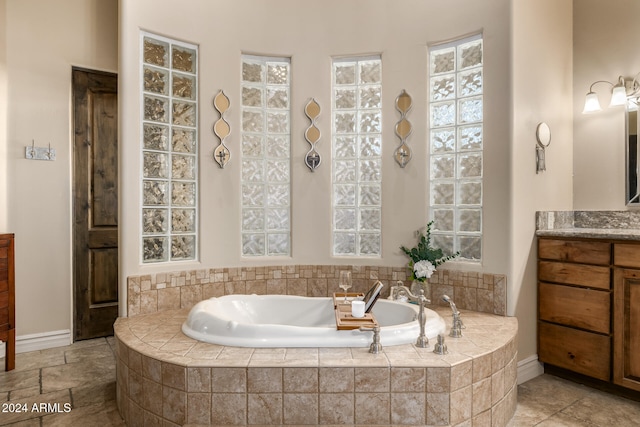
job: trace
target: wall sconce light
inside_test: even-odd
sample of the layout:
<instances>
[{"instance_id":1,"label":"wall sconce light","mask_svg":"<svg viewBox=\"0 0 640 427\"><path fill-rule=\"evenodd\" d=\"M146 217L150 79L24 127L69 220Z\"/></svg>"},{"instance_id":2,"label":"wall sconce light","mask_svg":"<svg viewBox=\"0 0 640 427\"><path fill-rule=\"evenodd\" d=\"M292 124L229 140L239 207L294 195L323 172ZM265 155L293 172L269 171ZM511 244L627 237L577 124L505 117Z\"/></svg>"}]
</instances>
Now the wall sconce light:
<instances>
[{"instance_id":1,"label":"wall sconce light","mask_svg":"<svg viewBox=\"0 0 640 427\"><path fill-rule=\"evenodd\" d=\"M599 83L605 83L611 86L611 98L609 107L622 106L626 105L628 97L637 95L640 90L640 84L636 79L637 75L632 79L626 79L620 75L616 84L604 80L598 81L591 84L589 91L586 96L584 105L583 114L587 114L602 111L597 94L593 90L594 86Z\"/></svg>"}]
</instances>

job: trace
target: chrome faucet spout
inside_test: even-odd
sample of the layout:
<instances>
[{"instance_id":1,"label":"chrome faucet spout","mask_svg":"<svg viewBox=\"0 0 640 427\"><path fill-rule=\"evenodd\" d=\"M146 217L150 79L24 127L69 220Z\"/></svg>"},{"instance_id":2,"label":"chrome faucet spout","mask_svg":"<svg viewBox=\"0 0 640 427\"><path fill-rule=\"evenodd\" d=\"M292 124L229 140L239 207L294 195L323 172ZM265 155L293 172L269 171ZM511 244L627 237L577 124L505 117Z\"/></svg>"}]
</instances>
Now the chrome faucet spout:
<instances>
[{"instance_id":1,"label":"chrome faucet spout","mask_svg":"<svg viewBox=\"0 0 640 427\"><path fill-rule=\"evenodd\" d=\"M442 296L443 301L448 302L452 310L453 320L452 328L451 328L449 336L456 338L462 337L462 331L465 327L461 319L461 313L458 311L456 306L450 297L446 295Z\"/></svg>"},{"instance_id":2,"label":"chrome faucet spout","mask_svg":"<svg viewBox=\"0 0 640 427\"><path fill-rule=\"evenodd\" d=\"M451 298L447 295L446 294L442 296L442 300L448 303L450 306L454 314L459 312L458 311L457 308L455 304Z\"/></svg>"}]
</instances>

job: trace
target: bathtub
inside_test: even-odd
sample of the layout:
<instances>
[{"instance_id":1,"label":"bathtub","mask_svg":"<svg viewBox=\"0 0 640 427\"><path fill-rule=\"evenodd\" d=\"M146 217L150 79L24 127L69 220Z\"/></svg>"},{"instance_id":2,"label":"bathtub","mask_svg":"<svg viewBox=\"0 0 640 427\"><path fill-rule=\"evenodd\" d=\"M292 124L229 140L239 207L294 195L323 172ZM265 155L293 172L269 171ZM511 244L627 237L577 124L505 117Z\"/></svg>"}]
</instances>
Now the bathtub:
<instances>
[{"instance_id":1,"label":"bathtub","mask_svg":"<svg viewBox=\"0 0 640 427\"><path fill-rule=\"evenodd\" d=\"M251 347L366 347L372 342L372 332L362 332L358 330L337 330L333 306L333 299L328 297L308 297L284 295L227 295L198 302L192 309L182 327L183 334L200 341L228 346ZM384 346L414 343L419 335L419 326L417 321L418 305L379 299L372 311L381 327L381 344ZM435 312L425 308L426 318L425 334L431 339L444 332L445 328L444 320Z\"/></svg>"}]
</instances>

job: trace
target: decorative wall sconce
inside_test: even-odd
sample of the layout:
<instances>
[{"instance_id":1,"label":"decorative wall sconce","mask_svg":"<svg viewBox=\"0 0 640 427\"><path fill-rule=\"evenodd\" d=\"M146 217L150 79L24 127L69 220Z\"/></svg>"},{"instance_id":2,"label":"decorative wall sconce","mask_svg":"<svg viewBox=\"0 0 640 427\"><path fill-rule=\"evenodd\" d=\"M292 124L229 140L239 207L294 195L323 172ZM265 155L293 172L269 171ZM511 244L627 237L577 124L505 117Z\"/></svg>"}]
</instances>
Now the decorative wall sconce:
<instances>
[{"instance_id":1,"label":"decorative wall sconce","mask_svg":"<svg viewBox=\"0 0 640 427\"><path fill-rule=\"evenodd\" d=\"M551 138L551 134L549 126L544 121L538 124L536 131L536 137L537 141L536 150L536 174L546 170L545 150L550 144Z\"/></svg>"},{"instance_id":2,"label":"decorative wall sconce","mask_svg":"<svg viewBox=\"0 0 640 427\"><path fill-rule=\"evenodd\" d=\"M585 99L583 114L587 114L597 112L602 110L597 94L593 90L594 86L599 83L605 83L611 86L611 98L609 107L622 106L626 105L628 97L637 96L640 91L640 84L636 79L637 75L632 79L626 79L620 75L616 83L614 83L602 80L592 83Z\"/></svg>"},{"instance_id":3,"label":"decorative wall sconce","mask_svg":"<svg viewBox=\"0 0 640 427\"><path fill-rule=\"evenodd\" d=\"M220 114L220 118L214 123L213 130L215 134L220 140L220 144L214 149L214 159L222 169L230 159L230 152L224 143L224 139L230 134L230 126L223 117L225 112L227 111L230 105L230 100L221 89L218 94L214 97L213 104L215 108Z\"/></svg>"},{"instance_id":4,"label":"decorative wall sconce","mask_svg":"<svg viewBox=\"0 0 640 427\"><path fill-rule=\"evenodd\" d=\"M412 97L403 89L400 95L396 99L396 108L400 113L401 116L395 127L395 134L399 137L401 144L394 152L394 158L401 168L405 167L411 159L412 155L410 147L406 144L406 140L412 132L412 124L407 120L406 116L412 107Z\"/></svg>"},{"instance_id":5,"label":"decorative wall sconce","mask_svg":"<svg viewBox=\"0 0 640 427\"><path fill-rule=\"evenodd\" d=\"M306 129L304 134L306 141L310 144L311 148L305 156L305 163L312 172L320 165L321 161L320 155L315 148L315 144L320 140L320 131L316 126L315 122L319 115L321 110L319 105L313 97L306 105L304 111L310 122L310 126Z\"/></svg>"}]
</instances>

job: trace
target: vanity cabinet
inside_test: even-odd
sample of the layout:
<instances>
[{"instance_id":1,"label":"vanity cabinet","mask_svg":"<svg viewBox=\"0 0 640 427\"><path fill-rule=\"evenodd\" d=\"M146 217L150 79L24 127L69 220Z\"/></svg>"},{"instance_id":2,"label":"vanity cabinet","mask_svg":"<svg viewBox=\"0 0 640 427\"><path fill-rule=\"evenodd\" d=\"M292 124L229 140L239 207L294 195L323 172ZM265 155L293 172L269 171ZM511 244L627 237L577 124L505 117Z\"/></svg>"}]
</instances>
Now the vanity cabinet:
<instances>
[{"instance_id":1,"label":"vanity cabinet","mask_svg":"<svg viewBox=\"0 0 640 427\"><path fill-rule=\"evenodd\" d=\"M640 391L640 245L619 244L614 247L614 303L614 325L615 330L614 339L614 361L615 359L613 378L614 383L625 387Z\"/></svg>"},{"instance_id":2,"label":"vanity cabinet","mask_svg":"<svg viewBox=\"0 0 640 427\"><path fill-rule=\"evenodd\" d=\"M621 386L628 389L640 391L640 242L593 239L539 237L538 242L538 344L539 360L551 365Z\"/></svg>"},{"instance_id":3,"label":"vanity cabinet","mask_svg":"<svg viewBox=\"0 0 640 427\"><path fill-rule=\"evenodd\" d=\"M611 374L611 351L612 345L611 322L611 278L610 274L611 244L607 242L578 241L540 238L538 244L538 320L538 335L539 359L543 362L602 380L609 381Z\"/></svg>"},{"instance_id":4,"label":"vanity cabinet","mask_svg":"<svg viewBox=\"0 0 640 427\"><path fill-rule=\"evenodd\" d=\"M5 361L5 370L7 371L15 368L15 294L14 251L14 234L0 234L0 341L4 342L6 350Z\"/></svg>"}]
</instances>

